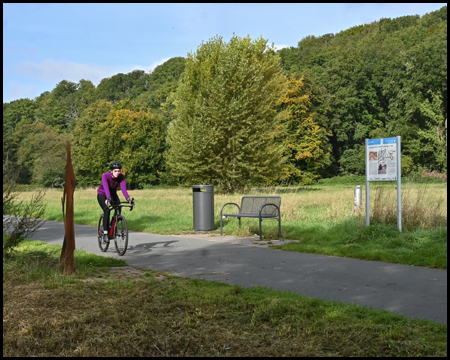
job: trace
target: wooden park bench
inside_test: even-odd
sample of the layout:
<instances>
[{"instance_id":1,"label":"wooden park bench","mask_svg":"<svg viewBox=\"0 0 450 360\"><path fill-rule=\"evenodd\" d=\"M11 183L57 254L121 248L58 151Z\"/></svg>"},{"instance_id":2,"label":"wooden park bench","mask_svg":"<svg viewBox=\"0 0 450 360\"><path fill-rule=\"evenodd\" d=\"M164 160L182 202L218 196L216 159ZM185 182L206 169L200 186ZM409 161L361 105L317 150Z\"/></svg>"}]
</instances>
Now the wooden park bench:
<instances>
[{"instance_id":1,"label":"wooden park bench","mask_svg":"<svg viewBox=\"0 0 450 360\"><path fill-rule=\"evenodd\" d=\"M220 219L221 237L223 233L222 229L223 225L223 218L228 217L237 217L239 220L239 227L241 227L241 218L259 218L260 240L262 240L262 234L261 221L268 219L274 219L278 220L279 226L279 237L281 237L281 218L280 214L281 196L243 196L241 200L241 206L235 203L226 203L221 210ZM228 205L235 205L238 209L238 213L223 214L223 209Z\"/></svg>"}]
</instances>

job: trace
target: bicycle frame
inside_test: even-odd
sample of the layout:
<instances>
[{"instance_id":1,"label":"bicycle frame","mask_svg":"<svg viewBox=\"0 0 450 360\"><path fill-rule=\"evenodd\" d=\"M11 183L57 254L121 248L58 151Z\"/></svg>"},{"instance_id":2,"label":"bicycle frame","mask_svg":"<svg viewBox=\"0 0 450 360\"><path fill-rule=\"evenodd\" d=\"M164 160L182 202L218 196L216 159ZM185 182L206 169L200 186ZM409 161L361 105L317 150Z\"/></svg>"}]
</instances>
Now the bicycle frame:
<instances>
[{"instance_id":1,"label":"bicycle frame","mask_svg":"<svg viewBox=\"0 0 450 360\"><path fill-rule=\"evenodd\" d=\"M135 207L134 198L133 198L130 205L128 202L113 202L108 205L109 211L114 210L110 223L109 234L108 234L111 240L114 240L116 251L119 256L123 256L127 250L128 240L128 228L126 220L124 215L122 215L122 207L130 207L130 211ZM104 215L102 214L99 219L98 226L98 232L97 236L100 249L103 252L107 251L109 245L109 241L104 241L104 231L103 226L105 222Z\"/></svg>"},{"instance_id":2,"label":"bicycle frame","mask_svg":"<svg viewBox=\"0 0 450 360\"><path fill-rule=\"evenodd\" d=\"M110 228L108 229L109 233L109 235L111 238L115 237L114 228L118 218L121 214L121 209L124 207L130 207L130 211L132 211L135 205L134 202L134 198L133 197L132 202L131 206L128 202L122 202L118 203L116 202L112 202L108 205L110 210L114 210L114 212L110 220Z\"/></svg>"}]
</instances>

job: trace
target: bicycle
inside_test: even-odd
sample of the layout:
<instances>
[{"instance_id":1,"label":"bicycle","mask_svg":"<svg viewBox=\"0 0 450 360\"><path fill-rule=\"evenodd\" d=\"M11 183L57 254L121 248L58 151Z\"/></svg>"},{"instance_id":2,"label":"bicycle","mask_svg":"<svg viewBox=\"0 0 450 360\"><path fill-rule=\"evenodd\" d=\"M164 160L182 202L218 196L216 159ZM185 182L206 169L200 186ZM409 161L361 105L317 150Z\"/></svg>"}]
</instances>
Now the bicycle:
<instances>
[{"instance_id":1,"label":"bicycle","mask_svg":"<svg viewBox=\"0 0 450 360\"><path fill-rule=\"evenodd\" d=\"M114 240L116 251L119 256L123 256L127 250L128 240L128 228L127 223L125 217L121 213L122 207L130 207L130 211L132 211L135 205L134 198L132 198L131 205L127 202L114 203L114 201L108 205L111 210L115 210L111 218L109 232L109 237ZM101 214L98 223L98 241L99 247L102 252L106 252L109 246L109 242L104 242L103 221L104 214Z\"/></svg>"}]
</instances>

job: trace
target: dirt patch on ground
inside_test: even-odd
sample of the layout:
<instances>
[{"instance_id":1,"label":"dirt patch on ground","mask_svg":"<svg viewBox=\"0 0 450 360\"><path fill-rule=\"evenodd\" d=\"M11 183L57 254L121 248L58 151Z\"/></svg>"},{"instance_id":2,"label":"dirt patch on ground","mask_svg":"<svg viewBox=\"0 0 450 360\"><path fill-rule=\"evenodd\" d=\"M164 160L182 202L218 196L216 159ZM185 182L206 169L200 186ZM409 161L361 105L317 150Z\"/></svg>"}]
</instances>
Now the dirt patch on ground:
<instances>
[{"instance_id":1,"label":"dirt patch on ground","mask_svg":"<svg viewBox=\"0 0 450 360\"><path fill-rule=\"evenodd\" d=\"M88 278L83 280L84 282L97 281L108 281L114 279L126 279L143 280L142 276L148 274L149 272L153 274L155 279L160 280L166 278L166 275L160 272L155 272L147 270L143 270L129 266L122 266L118 267L112 267L105 270L99 271L95 277Z\"/></svg>"},{"instance_id":2,"label":"dirt patch on ground","mask_svg":"<svg viewBox=\"0 0 450 360\"><path fill-rule=\"evenodd\" d=\"M252 246L264 247L268 248L272 245L280 245L292 242L297 242L300 240L268 240L264 239L259 241L259 235L255 235L254 237L247 237L243 238L230 235L226 235L222 236L206 232L202 232L194 234L170 235L175 237L188 238L208 241L215 242L224 242L241 245Z\"/></svg>"}]
</instances>

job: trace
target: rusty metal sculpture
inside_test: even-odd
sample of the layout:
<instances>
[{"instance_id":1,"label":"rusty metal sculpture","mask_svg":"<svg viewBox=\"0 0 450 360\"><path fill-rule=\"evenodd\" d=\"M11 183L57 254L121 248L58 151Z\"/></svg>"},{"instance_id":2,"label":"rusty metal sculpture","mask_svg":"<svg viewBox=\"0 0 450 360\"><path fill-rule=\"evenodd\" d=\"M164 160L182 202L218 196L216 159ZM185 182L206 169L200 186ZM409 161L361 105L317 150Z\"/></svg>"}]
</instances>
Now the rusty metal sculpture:
<instances>
[{"instance_id":1,"label":"rusty metal sculpture","mask_svg":"<svg viewBox=\"0 0 450 360\"><path fill-rule=\"evenodd\" d=\"M65 171L65 181L62 202L63 215L65 231L64 241L60 258L60 265L64 264L64 274L69 275L73 273L74 267L75 232L74 227L74 209L73 194L75 189L76 181L71 159L70 143L68 140L67 145L67 161ZM66 204L66 212L63 210Z\"/></svg>"}]
</instances>

